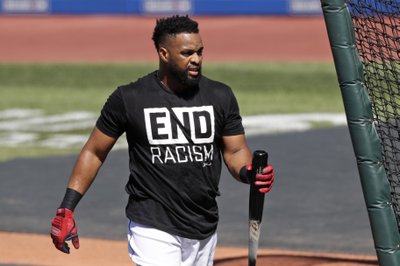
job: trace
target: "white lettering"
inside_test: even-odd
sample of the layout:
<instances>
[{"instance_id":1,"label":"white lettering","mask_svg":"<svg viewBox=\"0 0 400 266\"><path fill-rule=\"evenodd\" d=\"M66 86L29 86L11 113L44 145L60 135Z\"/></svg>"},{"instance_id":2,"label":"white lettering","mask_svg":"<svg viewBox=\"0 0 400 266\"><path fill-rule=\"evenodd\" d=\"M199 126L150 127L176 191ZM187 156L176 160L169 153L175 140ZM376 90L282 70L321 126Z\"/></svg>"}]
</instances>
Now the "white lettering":
<instances>
[{"instance_id":1,"label":"white lettering","mask_svg":"<svg viewBox=\"0 0 400 266\"><path fill-rule=\"evenodd\" d=\"M204 146L205 161L212 161L213 159L214 150L213 152L213 147L211 144L210 149L211 150L207 151L207 146Z\"/></svg>"},{"instance_id":2,"label":"white lettering","mask_svg":"<svg viewBox=\"0 0 400 266\"><path fill-rule=\"evenodd\" d=\"M190 10L191 12L192 5L190 0L144 0L143 3L143 8L146 13L158 13L156 14L168 12L169 13L191 13Z\"/></svg>"},{"instance_id":3,"label":"white lettering","mask_svg":"<svg viewBox=\"0 0 400 266\"><path fill-rule=\"evenodd\" d=\"M184 163L188 162L188 156L186 155L182 156L183 158L182 157L181 159L181 154L185 154L185 147L183 146L178 146L177 148L176 146L177 159L178 163Z\"/></svg>"},{"instance_id":4,"label":"white lettering","mask_svg":"<svg viewBox=\"0 0 400 266\"><path fill-rule=\"evenodd\" d=\"M176 161L169 147L166 147L165 158L165 160L164 160L166 164L170 159L173 163L176 163Z\"/></svg>"},{"instance_id":5,"label":"white lettering","mask_svg":"<svg viewBox=\"0 0 400 266\"><path fill-rule=\"evenodd\" d=\"M151 147L152 160L152 164L155 164L155 158L156 160L156 157L161 164L164 162L161 160L161 151L159 147Z\"/></svg>"},{"instance_id":6,"label":"white lettering","mask_svg":"<svg viewBox=\"0 0 400 266\"><path fill-rule=\"evenodd\" d=\"M49 11L49 1L47 0L3 0L2 2L2 6L3 12L11 12L9 13L18 12L36 12L40 13Z\"/></svg>"},{"instance_id":7,"label":"white lettering","mask_svg":"<svg viewBox=\"0 0 400 266\"><path fill-rule=\"evenodd\" d=\"M167 163L171 163L175 164L179 163L198 162L203 162L203 166L208 166L212 165L213 155L213 145L196 145L192 146L188 145L186 146L181 146L169 147L171 146L163 147L151 147L150 150L153 164L160 163L162 164Z\"/></svg>"},{"instance_id":8,"label":"white lettering","mask_svg":"<svg viewBox=\"0 0 400 266\"><path fill-rule=\"evenodd\" d=\"M194 159L199 162L203 161L203 160L202 147L198 146L193 146Z\"/></svg>"},{"instance_id":9,"label":"white lettering","mask_svg":"<svg viewBox=\"0 0 400 266\"><path fill-rule=\"evenodd\" d=\"M186 149L188 150L188 154L191 162L193 162L193 159L191 149Z\"/></svg>"},{"instance_id":10,"label":"white lettering","mask_svg":"<svg viewBox=\"0 0 400 266\"><path fill-rule=\"evenodd\" d=\"M198 144L212 143L214 139L215 130L214 111L212 106L200 106L198 107L180 107L172 108L172 115L166 107L156 108L148 108L144 109L146 132L148 140L151 145L187 144L191 142ZM189 137L191 141L188 140Z\"/></svg>"}]
</instances>

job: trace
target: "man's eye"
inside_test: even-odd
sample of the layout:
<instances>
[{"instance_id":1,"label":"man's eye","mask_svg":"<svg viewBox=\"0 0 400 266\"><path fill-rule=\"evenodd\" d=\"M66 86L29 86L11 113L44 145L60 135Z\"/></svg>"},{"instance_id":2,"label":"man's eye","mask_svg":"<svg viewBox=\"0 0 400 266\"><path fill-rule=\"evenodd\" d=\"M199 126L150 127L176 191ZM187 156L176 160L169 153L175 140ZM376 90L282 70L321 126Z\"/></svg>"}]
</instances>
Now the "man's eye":
<instances>
[{"instance_id":1,"label":"man's eye","mask_svg":"<svg viewBox=\"0 0 400 266\"><path fill-rule=\"evenodd\" d=\"M187 51L181 52L181 55L185 57L189 57L195 54L199 55L197 56L202 56L203 52L202 48L201 50L197 51Z\"/></svg>"}]
</instances>

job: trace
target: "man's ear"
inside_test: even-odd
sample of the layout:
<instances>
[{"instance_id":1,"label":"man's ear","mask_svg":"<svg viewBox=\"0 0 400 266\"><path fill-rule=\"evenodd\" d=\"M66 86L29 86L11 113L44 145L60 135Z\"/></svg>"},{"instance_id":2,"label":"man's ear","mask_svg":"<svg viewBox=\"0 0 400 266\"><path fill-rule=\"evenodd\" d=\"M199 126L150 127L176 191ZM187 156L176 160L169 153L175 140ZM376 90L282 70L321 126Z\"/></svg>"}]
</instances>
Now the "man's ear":
<instances>
[{"instance_id":1,"label":"man's ear","mask_svg":"<svg viewBox=\"0 0 400 266\"><path fill-rule=\"evenodd\" d=\"M158 51L159 56L161 60L165 63L167 63L169 59L169 54L167 49L163 47L160 47Z\"/></svg>"}]
</instances>

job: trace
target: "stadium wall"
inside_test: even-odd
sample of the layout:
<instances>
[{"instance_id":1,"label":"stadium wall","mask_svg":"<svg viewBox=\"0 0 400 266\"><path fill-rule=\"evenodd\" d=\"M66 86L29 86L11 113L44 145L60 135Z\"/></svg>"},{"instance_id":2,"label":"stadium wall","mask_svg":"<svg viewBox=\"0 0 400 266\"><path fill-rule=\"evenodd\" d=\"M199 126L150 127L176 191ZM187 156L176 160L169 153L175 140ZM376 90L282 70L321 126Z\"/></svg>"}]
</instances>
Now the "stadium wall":
<instances>
[{"instance_id":1,"label":"stadium wall","mask_svg":"<svg viewBox=\"0 0 400 266\"><path fill-rule=\"evenodd\" d=\"M153 15L180 14L203 15L318 15L322 14L320 0L0 0L0 14L74 14L78 15L93 14Z\"/></svg>"}]
</instances>

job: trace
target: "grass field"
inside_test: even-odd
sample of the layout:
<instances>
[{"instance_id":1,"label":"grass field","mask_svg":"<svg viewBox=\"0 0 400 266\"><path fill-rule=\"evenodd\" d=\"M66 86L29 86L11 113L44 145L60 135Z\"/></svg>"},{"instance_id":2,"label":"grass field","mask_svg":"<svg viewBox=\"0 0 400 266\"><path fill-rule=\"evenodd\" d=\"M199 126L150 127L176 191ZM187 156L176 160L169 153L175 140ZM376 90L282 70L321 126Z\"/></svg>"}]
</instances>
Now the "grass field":
<instances>
[{"instance_id":1,"label":"grass field","mask_svg":"<svg viewBox=\"0 0 400 266\"><path fill-rule=\"evenodd\" d=\"M77 110L98 111L110 93L119 85L127 83L157 68L155 64L103 64L60 64L0 65L0 88L2 96L0 100L0 109L17 108L29 108L42 109L49 113L56 113ZM243 115L274 113L321 112L343 112L343 106L333 65L317 63L299 64L250 64L238 63L236 64L207 64L204 68L204 74L212 78L226 83L232 87L238 99Z\"/></svg>"},{"instance_id":2,"label":"grass field","mask_svg":"<svg viewBox=\"0 0 400 266\"><path fill-rule=\"evenodd\" d=\"M118 85L125 84L136 79L157 68L157 64L7 64L0 64L0 111L14 108L23 109L40 109L46 114L57 114L75 111L85 111L98 113L109 95ZM343 105L333 64L327 63L295 63L291 64L277 63L236 63L224 64L210 63L204 65L203 71L206 76L223 82L231 86L237 97L243 116L262 114L322 112L343 112ZM78 151L75 149L51 149L43 147L22 146L14 147L0 145L0 160L8 159L22 156L43 156L53 154L63 154ZM69 133L89 134L89 129L78 132ZM45 137L47 132L42 132L40 137ZM0 129L0 138L3 133Z\"/></svg>"}]
</instances>

